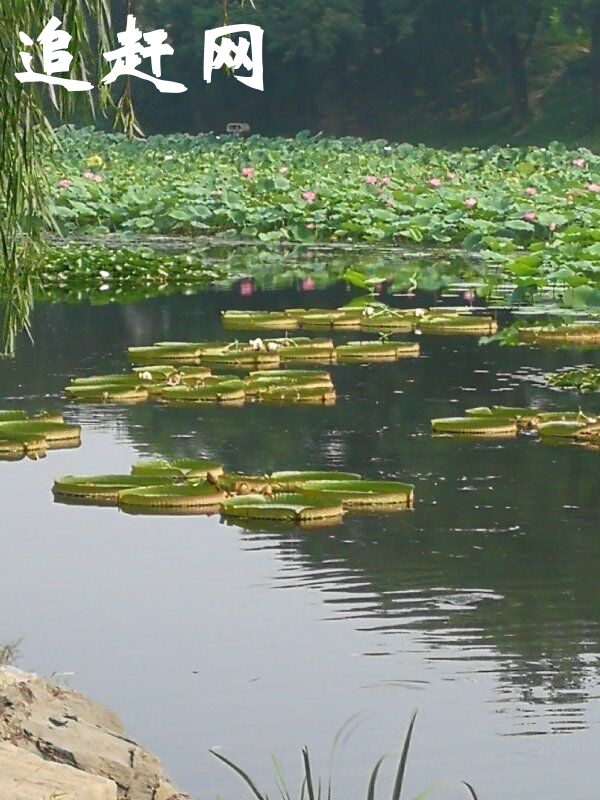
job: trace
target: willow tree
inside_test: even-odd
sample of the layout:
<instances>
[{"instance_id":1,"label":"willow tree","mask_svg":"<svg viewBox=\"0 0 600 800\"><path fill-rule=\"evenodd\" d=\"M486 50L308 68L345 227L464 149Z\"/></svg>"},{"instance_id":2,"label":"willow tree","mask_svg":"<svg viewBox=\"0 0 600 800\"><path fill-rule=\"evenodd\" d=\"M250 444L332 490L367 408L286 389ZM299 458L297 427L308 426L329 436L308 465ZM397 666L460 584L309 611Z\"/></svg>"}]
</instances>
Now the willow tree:
<instances>
[{"instance_id":1,"label":"willow tree","mask_svg":"<svg viewBox=\"0 0 600 800\"><path fill-rule=\"evenodd\" d=\"M113 100L107 86L99 82L106 65L101 55L113 49L109 0L9 0L3 7L0 20L0 301L3 307L0 350L7 354L13 354L17 335L22 330L29 332L30 313L39 287L38 268L43 246L43 233L57 228L48 211L46 200L49 189L43 166L45 156L57 143L50 118L66 121L83 103L91 113L105 113L111 108L117 126L132 136L137 129L127 81L119 98ZM95 88L91 91L72 92L37 82L21 83L15 75L23 72L25 63L21 54L31 42L29 53L35 60L39 53L38 38L53 15L62 21L61 28L71 36L68 49L72 57L68 78L90 82ZM210 0L219 4L222 20L227 21L228 0ZM125 0L124 7L129 12L133 10L133 0Z\"/></svg>"}]
</instances>

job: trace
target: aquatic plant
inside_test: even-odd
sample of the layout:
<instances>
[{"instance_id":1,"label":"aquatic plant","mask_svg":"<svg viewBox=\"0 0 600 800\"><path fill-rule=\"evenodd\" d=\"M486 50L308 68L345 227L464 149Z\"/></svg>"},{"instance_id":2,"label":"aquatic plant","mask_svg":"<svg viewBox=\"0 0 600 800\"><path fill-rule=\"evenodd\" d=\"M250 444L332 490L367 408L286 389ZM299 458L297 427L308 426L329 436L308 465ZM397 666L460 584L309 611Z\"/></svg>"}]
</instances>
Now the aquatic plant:
<instances>
[{"instance_id":1,"label":"aquatic plant","mask_svg":"<svg viewBox=\"0 0 600 800\"><path fill-rule=\"evenodd\" d=\"M81 442L81 426L66 424L63 420L62 415L56 412L47 412L43 411L29 417L25 411L18 409L0 410L0 460L19 460L24 457L39 458L44 456L47 450L79 446Z\"/></svg>"},{"instance_id":2,"label":"aquatic plant","mask_svg":"<svg viewBox=\"0 0 600 800\"><path fill-rule=\"evenodd\" d=\"M315 782L308 749L305 746L302 750L303 778L299 794L300 800L331 800L332 794L332 776L326 782L320 779ZM400 800L403 791L409 751L417 715L417 710L411 716L403 742L391 794L391 800ZM233 761L214 750L208 751L239 775L242 780L249 788L255 800L269 800L268 795L260 791L247 773ZM376 800L377 779L386 756L382 756L376 763L369 777L366 789L366 800ZM291 796L275 760L274 759L277 775L277 784L283 800L291 800ZM476 792L472 785L464 780L459 782L466 790L471 800L479 800ZM412 800L421 800L431 792L438 784L427 788L416 795ZM335 753L340 732L334 741L332 751L332 757Z\"/></svg>"},{"instance_id":3,"label":"aquatic plant","mask_svg":"<svg viewBox=\"0 0 600 800\"><path fill-rule=\"evenodd\" d=\"M558 388L568 388L576 389L582 393L591 392L600 390L600 369L591 367L581 367L577 368L568 368L546 376L549 385Z\"/></svg>"},{"instance_id":4,"label":"aquatic plant","mask_svg":"<svg viewBox=\"0 0 600 800\"><path fill-rule=\"evenodd\" d=\"M516 436L519 431L530 430L537 433L541 441L562 440L566 439L585 446L598 445L600 438L600 418L593 414L588 414L579 409L575 411L544 411L540 409L528 409L509 407L493 406L491 407L478 407L467 409L464 417L441 418L431 420L432 432L437 435L455 436L492 437Z\"/></svg>"},{"instance_id":5,"label":"aquatic plant","mask_svg":"<svg viewBox=\"0 0 600 800\"><path fill-rule=\"evenodd\" d=\"M133 464L130 475L65 476L54 481L53 492L55 500L62 503L116 506L135 513L214 513L218 511L225 517L229 516L301 523L339 522L345 510L399 510L412 506L414 486L397 482L364 480L357 474L326 471L281 471L263 475L225 472L220 464L205 460L182 459L174 461L150 460Z\"/></svg>"}]
</instances>

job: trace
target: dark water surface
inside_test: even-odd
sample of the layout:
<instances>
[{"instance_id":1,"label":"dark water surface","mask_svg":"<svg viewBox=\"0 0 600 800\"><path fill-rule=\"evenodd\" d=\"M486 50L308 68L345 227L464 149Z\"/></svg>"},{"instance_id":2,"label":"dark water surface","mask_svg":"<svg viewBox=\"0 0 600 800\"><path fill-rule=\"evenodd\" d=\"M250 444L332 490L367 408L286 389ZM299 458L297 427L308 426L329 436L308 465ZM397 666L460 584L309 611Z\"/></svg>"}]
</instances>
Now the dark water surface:
<instances>
[{"instance_id":1,"label":"dark water surface","mask_svg":"<svg viewBox=\"0 0 600 800\"><path fill-rule=\"evenodd\" d=\"M68 406L65 417L84 425L82 448L48 453L46 460L0 464L0 641L23 637L21 665L47 675L68 673L68 683L119 712L130 732L158 754L173 780L199 798L243 796L243 785L207 752L213 746L248 768L260 785L273 789L272 752L295 789L302 745L309 744L317 771L327 775L329 749L340 725L357 713L356 728L337 758L333 785L338 797L363 796L370 768L383 752L394 758L411 711L420 708L407 775L409 795L443 777L471 780L483 799L588 800L599 788L598 733L600 729L600 505L598 497L600 454L573 448L543 446L531 438L480 441L433 439L429 434L430 418L457 414L470 405L499 404L578 408L577 395L549 391L521 377L571 364L600 362L596 353L481 347L469 337L421 337L422 358L385 365L332 367L339 400L334 408L265 407L180 409L148 404L126 407ZM202 456L221 460L230 470L341 469L416 483L416 509L393 515L347 516L342 526L308 532L250 531L209 518L132 517L115 510L54 505L50 491L53 478L68 473L128 472L132 462L142 456ZM123 370L125 346L163 340L222 338L217 313L224 307L278 307L306 304L307 297L291 290L242 298L230 291L152 300L129 306L38 306L34 319L35 350L24 343L15 362L0 362L2 406L62 407L61 390L70 376ZM310 305L333 306L345 300L343 289L312 293ZM584 408L600 412L600 396L586 398ZM457 785L432 796L464 797Z\"/></svg>"}]
</instances>

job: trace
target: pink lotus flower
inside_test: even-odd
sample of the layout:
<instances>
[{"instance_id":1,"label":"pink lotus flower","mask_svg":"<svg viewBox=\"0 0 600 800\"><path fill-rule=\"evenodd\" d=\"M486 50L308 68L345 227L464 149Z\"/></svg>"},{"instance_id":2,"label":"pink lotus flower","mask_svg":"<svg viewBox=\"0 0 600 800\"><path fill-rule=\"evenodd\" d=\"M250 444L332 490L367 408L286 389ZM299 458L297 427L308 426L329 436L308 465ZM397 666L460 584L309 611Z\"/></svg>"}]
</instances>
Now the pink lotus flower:
<instances>
[{"instance_id":1,"label":"pink lotus flower","mask_svg":"<svg viewBox=\"0 0 600 800\"><path fill-rule=\"evenodd\" d=\"M300 287L301 291L312 291L315 287L315 280L311 277L306 277L300 280Z\"/></svg>"},{"instance_id":2,"label":"pink lotus flower","mask_svg":"<svg viewBox=\"0 0 600 800\"><path fill-rule=\"evenodd\" d=\"M581 157L576 157L578 158L573 158L571 161L571 165L572 165L578 168L582 168L586 166L587 163L585 159Z\"/></svg>"},{"instance_id":3,"label":"pink lotus flower","mask_svg":"<svg viewBox=\"0 0 600 800\"><path fill-rule=\"evenodd\" d=\"M382 177L380 180L380 184L384 186L387 185L389 185L391 182L391 178L389 177Z\"/></svg>"},{"instance_id":4,"label":"pink lotus flower","mask_svg":"<svg viewBox=\"0 0 600 800\"><path fill-rule=\"evenodd\" d=\"M378 183L378 180L376 176L372 175L369 175L364 178L364 183L367 185L374 185Z\"/></svg>"},{"instance_id":5,"label":"pink lotus flower","mask_svg":"<svg viewBox=\"0 0 600 800\"><path fill-rule=\"evenodd\" d=\"M241 296L251 296L253 293L253 283L251 279L242 279L239 284L239 292Z\"/></svg>"},{"instance_id":6,"label":"pink lotus flower","mask_svg":"<svg viewBox=\"0 0 600 800\"><path fill-rule=\"evenodd\" d=\"M281 166L278 170L279 174L284 175L288 172L288 168L284 166Z\"/></svg>"},{"instance_id":7,"label":"pink lotus flower","mask_svg":"<svg viewBox=\"0 0 600 800\"><path fill-rule=\"evenodd\" d=\"M589 183L584 187L589 191L595 193L600 193L600 184L596 183Z\"/></svg>"},{"instance_id":8,"label":"pink lotus flower","mask_svg":"<svg viewBox=\"0 0 600 800\"><path fill-rule=\"evenodd\" d=\"M305 191L301 193L301 195L302 199L309 203L311 203L315 201L316 197L316 193L315 193L311 191Z\"/></svg>"},{"instance_id":9,"label":"pink lotus flower","mask_svg":"<svg viewBox=\"0 0 600 800\"><path fill-rule=\"evenodd\" d=\"M532 211L527 211L529 212L525 212L522 216L522 220L533 223L537 220L537 215L536 213Z\"/></svg>"},{"instance_id":10,"label":"pink lotus flower","mask_svg":"<svg viewBox=\"0 0 600 800\"><path fill-rule=\"evenodd\" d=\"M464 206L468 208L474 208L477 204L477 199L473 197L468 197L462 202L464 202Z\"/></svg>"},{"instance_id":11,"label":"pink lotus flower","mask_svg":"<svg viewBox=\"0 0 600 800\"><path fill-rule=\"evenodd\" d=\"M254 169L250 167L242 167L240 171L240 175L245 178L252 178L254 174Z\"/></svg>"},{"instance_id":12,"label":"pink lotus flower","mask_svg":"<svg viewBox=\"0 0 600 800\"><path fill-rule=\"evenodd\" d=\"M527 196L536 196L537 194L537 189L534 187L530 186L526 188L525 187L524 194Z\"/></svg>"},{"instance_id":13,"label":"pink lotus flower","mask_svg":"<svg viewBox=\"0 0 600 800\"><path fill-rule=\"evenodd\" d=\"M474 291L469 289L469 290L464 291L462 296L465 301L471 303L474 301L475 297L475 293Z\"/></svg>"},{"instance_id":14,"label":"pink lotus flower","mask_svg":"<svg viewBox=\"0 0 600 800\"><path fill-rule=\"evenodd\" d=\"M72 182L68 179L62 179L58 181L58 187L62 189L69 188Z\"/></svg>"},{"instance_id":15,"label":"pink lotus flower","mask_svg":"<svg viewBox=\"0 0 600 800\"><path fill-rule=\"evenodd\" d=\"M88 171L82 173L82 177L87 180L98 184L103 181L103 177L95 173Z\"/></svg>"},{"instance_id":16,"label":"pink lotus flower","mask_svg":"<svg viewBox=\"0 0 600 800\"><path fill-rule=\"evenodd\" d=\"M428 180L427 185L431 188L436 188L440 187L442 182L439 178L432 178Z\"/></svg>"}]
</instances>

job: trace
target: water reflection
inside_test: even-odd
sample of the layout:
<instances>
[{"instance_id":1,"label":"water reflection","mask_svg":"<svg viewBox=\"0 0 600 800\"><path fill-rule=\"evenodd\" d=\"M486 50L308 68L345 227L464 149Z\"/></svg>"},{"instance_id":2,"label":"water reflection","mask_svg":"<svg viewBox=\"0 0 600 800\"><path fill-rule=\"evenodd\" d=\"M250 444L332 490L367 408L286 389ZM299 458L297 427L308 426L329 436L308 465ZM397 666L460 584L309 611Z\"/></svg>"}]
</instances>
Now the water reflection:
<instances>
[{"instance_id":1,"label":"water reflection","mask_svg":"<svg viewBox=\"0 0 600 800\"><path fill-rule=\"evenodd\" d=\"M373 366L333 366L338 401L334 408L269 407L172 409L149 403L132 407L69 406L66 418L84 424L84 449L88 447L90 472L96 471L93 430L110 436L115 445L132 445L138 456L205 457L223 461L229 469L257 472L279 469L340 469L415 482L416 508L399 514L349 515L342 526L308 531L254 529L242 531L241 546L249 551L272 551L280 567L270 586L274 592L313 588L321 594L324 624L346 621L368 634L360 656L376 663L402 663L406 654L417 649L448 683L493 674L498 688L489 702L497 732L511 736L567 733L587 728L587 705L599 697L600 597L597 591L598 537L598 454L574 448L545 448L530 437L501 441L471 441L430 438L428 421L474 404L538 405L549 409L574 399L514 376L549 371L582 361L600 364L597 353L481 347L472 338L422 337L422 358ZM61 403L60 392L70 376L124 369L124 347L164 340L219 338L218 316L222 307L283 308L304 302L300 291L247 293L211 292L192 297L174 297L123 307L39 306L34 319L35 351L23 345L17 360L0 364L0 389L4 398L31 409ZM430 678L406 674L391 678L383 671L380 679L362 684L364 692L371 687L420 691ZM311 287L310 305L331 306L344 301L346 289L337 287L324 291ZM600 411L599 397L586 397L585 409ZM31 503L43 509L49 498L31 493Z\"/></svg>"}]
</instances>

